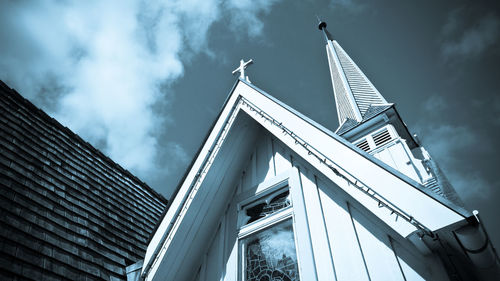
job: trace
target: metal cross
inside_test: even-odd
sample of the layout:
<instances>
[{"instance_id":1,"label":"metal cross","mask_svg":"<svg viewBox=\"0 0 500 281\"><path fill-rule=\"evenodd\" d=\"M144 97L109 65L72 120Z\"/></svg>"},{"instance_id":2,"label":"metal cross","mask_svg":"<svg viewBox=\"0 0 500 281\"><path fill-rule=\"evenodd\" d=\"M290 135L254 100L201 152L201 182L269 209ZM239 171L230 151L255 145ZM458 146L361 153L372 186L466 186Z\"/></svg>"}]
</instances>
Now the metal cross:
<instances>
[{"instance_id":1,"label":"metal cross","mask_svg":"<svg viewBox=\"0 0 500 281\"><path fill-rule=\"evenodd\" d=\"M240 77L241 79L245 79L249 82L248 76L245 76L245 69L254 62L253 61L252 59L248 60L250 61L244 62L244 60L240 60L240 66L233 71L232 73L233 75L238 72L240 72Z\"/></svg>"}]
</instances>

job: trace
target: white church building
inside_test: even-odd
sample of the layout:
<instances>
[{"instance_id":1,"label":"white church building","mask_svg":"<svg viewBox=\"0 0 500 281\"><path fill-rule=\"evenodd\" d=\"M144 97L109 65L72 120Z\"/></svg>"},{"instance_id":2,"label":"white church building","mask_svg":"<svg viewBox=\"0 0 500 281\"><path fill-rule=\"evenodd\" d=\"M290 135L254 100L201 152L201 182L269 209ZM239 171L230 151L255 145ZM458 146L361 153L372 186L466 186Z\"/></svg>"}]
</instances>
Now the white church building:
<instances>
[{"instance_id":1,"label":"white church building","mask_svg":"<svg viewBox=\"0 0 500 281\"><path fill-rule=\"evenodd\" d=\"M240 74L211 129L168 205L168 209L149 244L144 261L127 268L129 280L232 281L284 281L309 280L314 281L385 280L500 280L498 257L476 212L466 210L438 166L405 125L394 105L386 100L337 42L328 33L324 21L318 27L324 33L338 118L340 127L332 132L253 85L243 73L247 64L242 62L238 70Z\"/></svg>"}]
</instances>

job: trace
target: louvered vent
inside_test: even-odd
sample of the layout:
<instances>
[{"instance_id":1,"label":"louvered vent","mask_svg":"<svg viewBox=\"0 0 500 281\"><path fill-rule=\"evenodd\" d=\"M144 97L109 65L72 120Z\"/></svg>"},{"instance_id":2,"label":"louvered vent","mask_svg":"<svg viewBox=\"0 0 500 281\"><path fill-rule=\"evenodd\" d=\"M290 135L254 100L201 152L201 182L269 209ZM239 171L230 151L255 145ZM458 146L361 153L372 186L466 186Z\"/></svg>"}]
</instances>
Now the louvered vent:
<instances>
[{"instance_id":1,"label":"louvered vent","mask_svg":"<svg viewBox=\"0 0 500 281\"><path fill-rule=\"evenodd\" d=\"M370 149L369 145L366 139L363 139L362 141L356 144L357 147L365 151L369 151Z\"/></svg>"},{"instance_id":2,"label":"louvered vent","mask_svg":"<svg viewBox=\"0 0 500 281\"><path fill-rule=\"evenodd\" d=\"M379 146L386 143L391 140L391 137L387 128L384 128L383 130L373 135L373 139L376 146Z\"/></svg>"}]
</instances>

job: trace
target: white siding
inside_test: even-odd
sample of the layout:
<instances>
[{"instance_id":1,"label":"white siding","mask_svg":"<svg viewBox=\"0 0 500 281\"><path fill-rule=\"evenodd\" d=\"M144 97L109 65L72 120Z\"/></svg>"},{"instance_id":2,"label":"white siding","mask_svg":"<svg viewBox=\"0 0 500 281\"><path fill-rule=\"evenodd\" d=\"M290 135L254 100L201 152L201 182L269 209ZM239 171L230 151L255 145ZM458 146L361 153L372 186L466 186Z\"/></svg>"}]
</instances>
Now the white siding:
<instances>
[{"instance_id":1,"label":"white siding","mask_svg":"<svg viewBox=\"0 0 500 281\"><path fill-rule=\"evenodd\" d=\"M224 281L237 281L238 257L238 245L237 234L235 230L237 229L237 211L236 204L232 203L228 208L226 212L225 245L225 250L224 257L225 255Z\"/></svg>"},{"instance_id":2,"label":"white siding","mask_svg":"<svg viewBox=\"0 0 500 281\"><path fill-rule=\"evenodd\" d=\"M311 237L314 237L312 246L316 263L316 268L318 279L326 281L333 280L335 275L330 250L329 251L330 246L328 240L320 199L319 198L318 189L315 182L314 176L309 172L304 169L300 169L300 179L302 191L306 207L307 219L309 225Z\"/></svg>"},{"instance_id":3,"label":"white siding","mask_svg":"<svg viewBox=\"0 0 500 281\"><path fill-rule=\"evenodd\" d=\"M282 143L274 139L272 141L273 150L274 150L273 156L274 154L274 161L276 169L276 175L279 175L289 170L292 166L290 162L290 157L289 153Z\"/></svg>"},{"instance_id":4,"label":"white siding","mask_svg":"<svg viewBox=\"0 0 500 281\"><path fill-rule=\"evenodd\" d=\"M223 230L221 226L219 227L209 249L207 254L206 263L207 263L206 268L206 274L205 276L206 280L211 280L215 281L221 280L222 272L222 264L223 256L222 258L223 246Z\"/></svg>"},{"instance_id":5,"label":"white siding","mask_svg":"<svg viewBox=\"0 0 500 281\"><path fill-rule=\"evenodd\" d=\"M390 238L390 235L398 235L367 211L336 185L320 175L315 169L293 153L282 143L268 134L262 132L244 170L235 197L225 213L224 223L218 230L205 256L205 264L200 266L200 277L205 276L205 281L238 281L239 260L237 230L237 202L244 196L250 196L270 186L265 184L279 178L283 178L283 174L296 172L296 176L290 176L289 181L294 211L294 222L295 236L300 269L303 280L337 280L341 281L356 280L445 280L445 275L435 257L425 257L418 253L412 253L417 250L403 237ZM390 151L386 150L376 156L391 159ZM292 169L291 158L298 169Z\"/></svg>"},{"instance_id":6,"label":"white siding","mask_svg":"<svg viewBox=\"0 0 500 281\"><path fill-rule=\"evenodd\" d=\"M331 186L327 186L324 182L318 180L319 188L319 192L329 238L330 246L338 281L360 280L358 281L369 280L364 264L364 261L356 238L356 234L353 227L350 214L348 210L347 203L340 197L334 193Z\"/></svg>"},{"instance_id":7,"label":"white siding","mask_svg":"<svg viewBox=\"0 0 500 281\"><path fill-rule=\"evenodd\" d=\"M390 246L389 237L375 226L358 211L354 208L351 208L351 212L357 235L366 264L371 281L403 281L404 278L395 255Z\"/></svg>"},{"instance_id":8,"label":"white siding","mask_svg":"<svg viewBox=\"0 0 500 281\"><path fill-rule=\"evenodd\" d=\"M243 173L242 192L253 190L255 192L261 191L257 186L261 183L274 177L289 171L291 167L289 152L284 148L283 144L272 138L269 134L262 131L261 135L257 140L255 148Z\"/></svg>"},{"instance_id":9,"label":"white siding","mask_svg":"<svg viewBox=\"0 0 500 281\"><path fill-rule=\"evenodd\" d=\"M408 249L407 247L412 245L402 246L400 242L391 239L393 248L396 253L406 280L409 281L432 280L439 281L445 281L449 279L439 258L432 255L423 255L417 250L413 248Z\"/></svg>"}]
</instances>

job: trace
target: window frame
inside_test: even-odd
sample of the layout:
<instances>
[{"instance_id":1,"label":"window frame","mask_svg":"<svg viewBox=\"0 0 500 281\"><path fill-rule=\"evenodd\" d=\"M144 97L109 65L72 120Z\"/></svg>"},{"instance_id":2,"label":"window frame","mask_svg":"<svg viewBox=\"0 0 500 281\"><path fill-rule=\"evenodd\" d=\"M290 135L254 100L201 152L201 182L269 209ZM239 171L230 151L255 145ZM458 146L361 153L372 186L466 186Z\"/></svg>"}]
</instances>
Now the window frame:
<instances>
[{"instance_id":1,"label":"window frame","mask_svg":"<svg viewBox=\"0 0 500 281\"><path fill-rule=\"evenodd\" d=\"M303 273L300 255L298 233L302 231L297 225L296 216L302 214L297 214L297 210L294 208L296 200L303 200L303 198L294 198L293 191L301 187L296 184L298 175L297 169L290 169L290 173L285 178L281 177L276 177L264 183L267 186L257 193L249 194L245 194L244 199L240 199L236 209L238 213L237 233L237 247L238 251L237 256L237 280L244 281L246 276L245 259L245 246L244 239L255 233L265 230L277 224L290 220L292 225L295 249L297 257L298 271L300 280L306 280ZM279 194L288 189L291 200L291 205L285 208L279 210L265 217L245 225L242 218L247 217L243 207L247 206L252 203L272 194Z\"/></svg>"}]
</instances>

